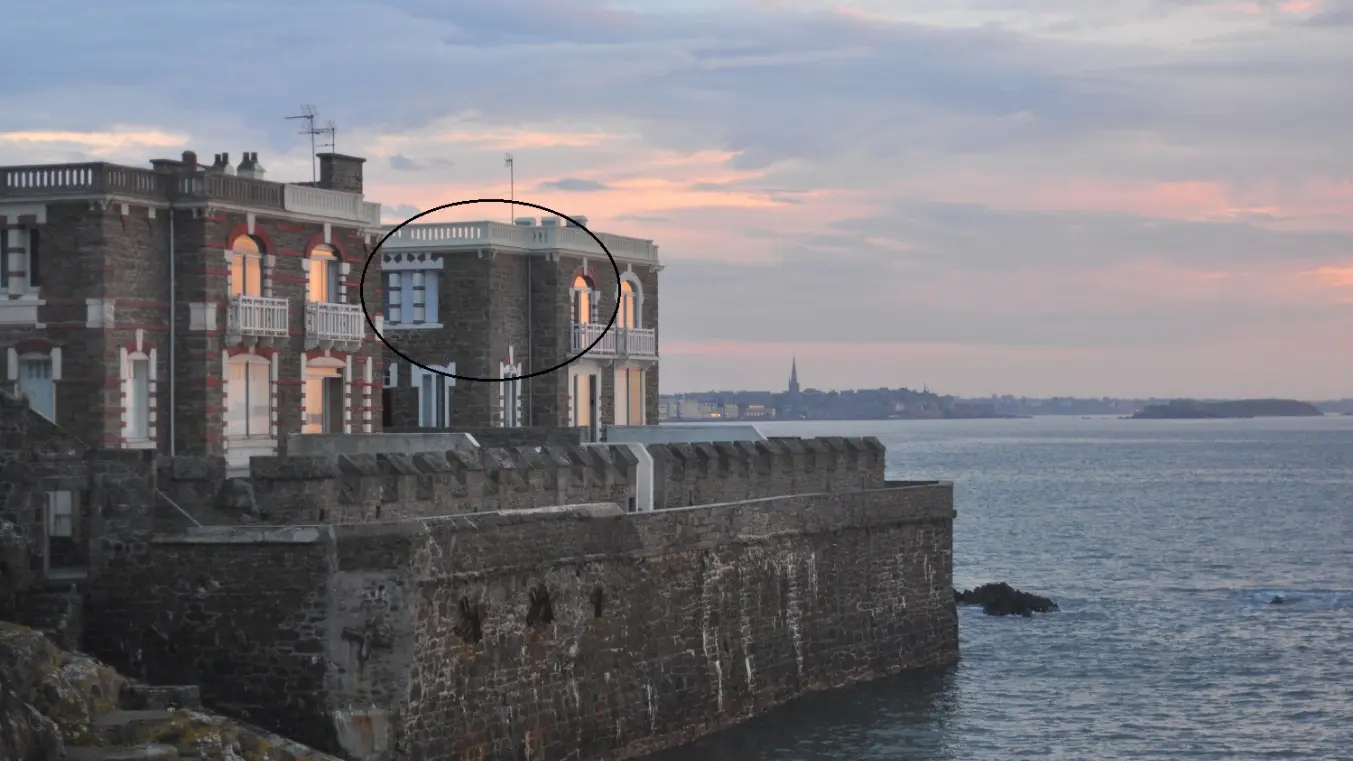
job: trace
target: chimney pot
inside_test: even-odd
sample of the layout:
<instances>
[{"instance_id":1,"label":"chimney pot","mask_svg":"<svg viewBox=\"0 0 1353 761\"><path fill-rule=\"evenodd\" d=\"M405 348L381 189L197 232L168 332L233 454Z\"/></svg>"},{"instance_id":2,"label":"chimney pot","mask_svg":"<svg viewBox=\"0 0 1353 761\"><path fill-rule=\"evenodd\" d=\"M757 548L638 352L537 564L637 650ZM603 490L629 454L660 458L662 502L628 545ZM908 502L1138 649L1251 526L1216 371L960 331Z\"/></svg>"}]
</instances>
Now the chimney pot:
<instances>
[{"instance_id":1,"label":"chimney pot","mask_svg":"<svg viewBox=\"0 0 1353 761\"><path fill-rule=\"evenodd\" d=\"M194 151L184 151L182 154L182 160L184 164L190 167L196 167L197 163L197 157Z\"/></svg>"}]
</instances>

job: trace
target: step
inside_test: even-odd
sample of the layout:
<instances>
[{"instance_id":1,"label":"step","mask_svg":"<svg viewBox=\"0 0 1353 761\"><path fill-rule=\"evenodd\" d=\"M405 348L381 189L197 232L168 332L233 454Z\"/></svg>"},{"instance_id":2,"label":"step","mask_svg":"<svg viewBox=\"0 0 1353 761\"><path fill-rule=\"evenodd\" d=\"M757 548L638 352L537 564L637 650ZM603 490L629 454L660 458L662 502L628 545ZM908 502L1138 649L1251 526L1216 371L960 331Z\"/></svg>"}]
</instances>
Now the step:
<instances>
[{"instance_id":1,"label":"step","mask_svg":"<svg viewBox=\"0 0 1353 761\"><path fill-rule=\"evenodd\" d=\"M96 717L91 724L92 733L111 745L122 745L149 738L144 737L138 738L138 730L147 725L160 725L168 722L176 717L176 712L162 709L144 709L140 710L118 710Z\"/></svg>"},{"instance_id":2,"label":"step","mask_svg":"<svg viewBox=\"0 0 1353 761\"><path fill-rule=\"evenodd\" d=\"M172 708L203 709L198 685L158 685L132 684L125 692L122 700L123 708L133 710L160 710Z\"/></svg>"},{"instance_id":3,"label":"step","mask_svg":"<svg viewBox=\"0 0 1353 761\"><path fill-rule=\"evenodd\" d=\"M66 761L178 761L180 757L176 749L168 745L156 744L144 744L133 746L99 747L66 747Z\"/></svg>"}]
</instances>

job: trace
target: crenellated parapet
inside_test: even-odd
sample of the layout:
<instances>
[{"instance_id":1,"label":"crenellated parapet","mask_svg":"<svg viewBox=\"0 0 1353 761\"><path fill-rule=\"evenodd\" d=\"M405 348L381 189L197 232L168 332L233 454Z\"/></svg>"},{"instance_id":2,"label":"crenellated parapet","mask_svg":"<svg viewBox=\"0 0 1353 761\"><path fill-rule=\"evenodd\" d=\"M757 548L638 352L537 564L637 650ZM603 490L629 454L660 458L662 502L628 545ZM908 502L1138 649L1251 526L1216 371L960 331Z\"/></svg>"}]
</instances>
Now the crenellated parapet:
<instances>
[{"instance_id":1,"label":"crenellated parapet","mask_svg":"<svg viewBox=\"0 0 1353 761\"><path fill-rule=\"evenodd\" d=\"M773 438L763 441L650 444L647 448L654 461L654 504L658 509L727 502L795 494L812 494L884 487L886 448L877 438L822 437L809 439L791 438Z\"/></svg>"},{"instance_id":2,"label":"crenellated parapet","mask_svg":"<svg viewBox=\"0 0 1353 761\"><path fill-rule=\"evenodd\" d=\"M638 458L625 446L550 444L546 445L404 453L253 457L248 479L228 478L223 464L210 458L159 458L159 483L178 502L195 506L195 516L204 524L260 523L277 524L356 523L540 507L585 502L632 503Z\"/></svg>"}]
</instances>

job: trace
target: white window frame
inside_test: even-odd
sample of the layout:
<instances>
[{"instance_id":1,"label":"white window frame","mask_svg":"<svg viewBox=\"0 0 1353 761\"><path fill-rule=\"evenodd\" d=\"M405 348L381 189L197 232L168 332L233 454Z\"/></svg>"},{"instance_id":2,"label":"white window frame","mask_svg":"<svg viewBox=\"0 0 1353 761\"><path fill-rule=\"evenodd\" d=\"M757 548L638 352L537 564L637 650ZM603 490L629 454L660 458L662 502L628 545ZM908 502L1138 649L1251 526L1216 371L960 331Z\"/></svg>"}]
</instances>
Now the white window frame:
<instances>
[{"instance_id":1,"label":"white window frame","mask_svg":"<svg viewBox=\"0 0 1353 761\"><path fill-rule=\"evenodd\" d=\"M273 416L275 375L272 361L268 358L252 354L240 354L229 358L227 363L226 388L226 419L223 427L228 438L235 440L257 440L274 438ZM241 365L245 366L244 381L245 392L243 421L244 433L233 432L231 425L238 401L231 394L230 366ZM266 414L262 421L262 432L255 432L254 399L255 367L261 367L265 369L262 393L266 396Z\"/></svg>"},{"instance_id":2,"label":"white window frame","mask_svg":"<svg viewBox=\"0 0 1353 761\"><path fill-rule=\"evenodd\" d=\"M500 364L499 378L504 380L498 384L498 427L509 428L523 427L522 414L522 386L520 377L523 373L523 367L521 363L513 363L510 350L509 355L509 361Z\"/></svg>"},{"instance_id":3,"label":"white window frame","mask_svg":"<svg viewBox=\"0 0 1353 761\"><path fill-rule=\"evenodd\" d=\"M454 397L455 378L426 370L420 367L410 365L411 385L416 390L417 402L417 418L419 427L439 428L450 427L452 418ZM430 383L434 392L440 394L439 405L434 402L434 412L432 416L425 414L428 402L425 398L426 389ZM430 365L433 369L455 374L455 363L448 363L442 366Z\"/></svg>"},{"instance_id":4,"label":"white window frame","mask_svg":"<svg viewBox=\"0 0 1353 761\"><path fill-rule=\"evenodd\" d=\"M265 282L264 249L261 242L251 236L241 235L232 241L231 248L226 252L229 271L228 278L228 284L230 295L261 297L265 295L267 287ZM251 267L256 267L258 274L258 293L249 293L249 272ZM235 262L237 258L243 263L243 282L235 283ZM257 252L245 249L235 248L239 242L247 239L252 243Z\"/></svg>"},{"instance_id":5,"label":"white window frame","mask_svg":"<svg viewBox=\"0 0 1353 761\"><path fill-rule=\"evenodd\" d=\"M48 538L74 538L75 496L73 492L68 490L47 491L46 528Z\"/></svg>"},{"instance_id":6,"label":"white window frame","mask_svg":"<svg viewBox=\"0 0 1353 761\"><path fill-rule=\"evenodd\" d=\"M40 235L36 229L20 227L8 228L0 227L0 255L4 260L0 270L5 275L0 280L0 298L13 293L23 296L34 296L40 292L41 280L35 285L32 279L33 263L41 261L40 251L35 257L33 240L40 240ZM18 268L14 267L15 262L11 257L16 255L20 257L17 262L23 273L21 280L14 274ZM22 253L15 252L14 247L22 247ZM17 287L11 288L11 281L17 281Z\"/></svg>"},{"instance_id":7,"label":"white window frame","mask_svg":"<svg viewBox=\"0 0 1353 761\"><path fill-rule=\"evenodd\" d=\"M385 295L385 326L400 329L432 329L441 327L439 297L441 268L431 267L397 269L383 272Z\"/></svg>"},{"instance_id":8,"label":"white window frame","mask_svg":"<svg viewBox=\"0 0 1353 761\"><path fill-rule=\"evenodd\" d=\"M125 412L124 437L130 442L145 442L153 439L154 429L153 423L155 370L151 357L143 352L128 353L124 367L124 405ZM143 384L138 389L138 377L136 371L139 365L144 368L144 377L140 378ZM144 397L138 400L138 391Z\"/></svg>"},{"instance_id":9,"label":"white window frame","mask_svg":"<svg viewBox=\"0 0 1353 761\"><path fill-rule=\"evenodd\" d=\"M633 290L627 297L622 288L620 295L621 301L621 308L617 318L617 327L639 329L643 327L642 311L643 297L642 283L632 271L628 271L622 274L621 282L630 284ZM631 325L624 325L625 300L632 302L633 308L633 319Z\"/></svg>"},{"instance_id":10,"label":"white window frame","mask_svg":"<svg viewBox=\"0 0 1353 761\"><path fill-rule=\"evenodd\" d=\"M25 364L36 362L48 364L49 370L47 381L50 387L51 409L46 411L29 405L36 413L53 422L57 420L57 394L56 381L61 380L61 348L53 348L48 352L27 352L20 354L11 348L8 353L9 380L13 382L16 393L22 393L22 381Z\"/></svg>"}]
</instances>

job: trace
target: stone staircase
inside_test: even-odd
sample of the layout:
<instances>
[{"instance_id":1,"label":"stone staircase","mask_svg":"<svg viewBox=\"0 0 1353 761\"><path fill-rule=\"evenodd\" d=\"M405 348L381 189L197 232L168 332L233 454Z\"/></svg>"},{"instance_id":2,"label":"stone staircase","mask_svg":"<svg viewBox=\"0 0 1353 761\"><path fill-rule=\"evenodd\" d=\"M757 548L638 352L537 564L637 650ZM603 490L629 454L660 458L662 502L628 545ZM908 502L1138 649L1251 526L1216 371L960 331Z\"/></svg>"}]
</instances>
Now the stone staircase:
<instances>
[{"instance_id":1,"label":"stone staircase","mask_svg":"<svg viewBox=\"0 0 1353 761\"><path fill-rule=\"evenodd\" d=\"M25 608L24 623L34 629L41 631L58 646L66 650L77 650L82 640L84 596L81 582L67 581L46 581L28 593Z\"/></svg>"}]
</instances>

